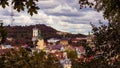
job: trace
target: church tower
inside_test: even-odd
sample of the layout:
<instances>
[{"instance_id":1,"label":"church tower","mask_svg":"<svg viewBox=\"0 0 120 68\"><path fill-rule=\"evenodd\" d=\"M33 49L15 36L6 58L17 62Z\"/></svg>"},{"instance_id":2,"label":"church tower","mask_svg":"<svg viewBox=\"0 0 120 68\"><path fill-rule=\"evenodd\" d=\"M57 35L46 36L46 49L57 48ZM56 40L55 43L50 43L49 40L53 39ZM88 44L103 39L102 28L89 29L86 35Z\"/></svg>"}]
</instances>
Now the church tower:
<instances>
[{"instance_id":1,"label":"church tower","mask_svg":"<svg viewBox=\"0 0 120 68\"><path fill-rule=\"evenodd\" d=\"M37 37L38 35L38 30L35 26L35 28L33 28L33 37Z\"/></svg>"},{"instance_id":2,"label":"church tower","mask_svg":"<svg viewBox=\"0 0 120 68\"><path fill-rule=\"evenodd\" d=\"M38 38L38 30L35 26L35 28L33 28L33 35L32 39L34 47L36 46L36 41Z\"/></svg>"},{"instance_id":3,"label":"church tower","mask_svg":"<svg viewBox=\"0 0 120 68\"><path fill-rule=\"evenodd\" d=\"M45 48L44 41L44 40L41 34L41 31L39 29L38 34L38 38L37 47L35 47L41 50L43 50Z\"/></svg>"}]
</instances>

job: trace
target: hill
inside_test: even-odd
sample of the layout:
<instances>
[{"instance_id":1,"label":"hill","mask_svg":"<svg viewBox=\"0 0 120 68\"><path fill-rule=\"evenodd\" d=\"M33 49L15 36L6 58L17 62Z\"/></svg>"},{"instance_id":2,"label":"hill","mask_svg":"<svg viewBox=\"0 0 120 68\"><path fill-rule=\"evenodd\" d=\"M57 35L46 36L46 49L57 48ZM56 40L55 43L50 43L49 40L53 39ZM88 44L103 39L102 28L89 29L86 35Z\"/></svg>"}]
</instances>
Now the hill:
<instances>
[{"instance_id":1,"label":"hill","mask_svg":"<svg viewBox=\"0 0 120 68\"><path fill-rule=\"evenodd\" d=\"M6 29L8 33L7 37L12 37L14 40L13 39L14 45L19 44L23 44L32 42L31 38L32 40L32 29L35 27L37 27L40 31L41 29L42 35L45 40L51 38L62 38L63 36L62 35L58 35L57 32L60 32L56 30L49 26L47 26L43 24L37 24L37 25L23 26L11 26L13 27L9 26L5 26L5 30ZM81 34L73 34L67 33L66 37L72 38L77 37L87 37L85 35Z\"/></svg>"}]
</instances>

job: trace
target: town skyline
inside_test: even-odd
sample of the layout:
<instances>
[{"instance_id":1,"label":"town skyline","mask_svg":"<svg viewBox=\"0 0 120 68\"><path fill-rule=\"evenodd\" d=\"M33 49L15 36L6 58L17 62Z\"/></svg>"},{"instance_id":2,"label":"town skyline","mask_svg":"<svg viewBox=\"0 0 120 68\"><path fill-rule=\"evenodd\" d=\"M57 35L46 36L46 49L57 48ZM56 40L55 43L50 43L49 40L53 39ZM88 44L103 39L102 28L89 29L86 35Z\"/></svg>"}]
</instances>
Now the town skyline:
<instances>
[{"instance_id":1,"label":"town skyline","mask_svg":"<svg viewBox=\"0 0 120 68\"><path fill-rule=\"evenodd\" d=\"M119 68L120 66L120 12L120 0L0 0L0 11L1 9L0 16L0 62L0 68L54 68Z\"/></svg>"}]
</instances>

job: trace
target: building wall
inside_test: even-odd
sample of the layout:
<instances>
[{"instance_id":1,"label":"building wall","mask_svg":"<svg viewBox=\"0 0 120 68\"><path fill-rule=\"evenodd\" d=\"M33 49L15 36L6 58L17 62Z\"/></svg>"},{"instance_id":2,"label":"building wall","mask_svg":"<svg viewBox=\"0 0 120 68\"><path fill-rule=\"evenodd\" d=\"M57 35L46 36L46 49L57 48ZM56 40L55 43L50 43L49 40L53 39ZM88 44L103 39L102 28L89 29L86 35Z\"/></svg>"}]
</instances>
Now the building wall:
<instances>
[{"instance_id":1,"label":"building wall","mask_svg":"<svg viewBox=\"0 0 120 68\"><path fill-rule=\"evenodd\" d=\"M64 45L68 45L68 40L62 40L61 39L60 44Z\"/></svg>"},{"instance_id":2,"label":"building wall","mask_svg":"<svg viewBox=\"0 0 120 68\"><path fill-rule=\"evenodd\" d=\"M34 36L37 37L38 35L38 29L37 28L33 28L33 38Z\"/></svg>"},{"instance_id":3,"label":"building wall","mask_svg":"<svg viewBox=\"0 0 120 68\"><path fill-rule=\"evenodd\" d=\"M71 68L71 64L66 64L65 63L64 68Z\"/></svg>"},{"instance_id":4,"label":"building wall","mask_svg":"<svg viewBox=\"0 0 120 68\"><path fill-rule=\"evenodd\" d=\"M38 39L37 45L36 49L37 48L41 50L43 50L45 47L44 43L44 39Z\"/></svg>"}]
</instances>

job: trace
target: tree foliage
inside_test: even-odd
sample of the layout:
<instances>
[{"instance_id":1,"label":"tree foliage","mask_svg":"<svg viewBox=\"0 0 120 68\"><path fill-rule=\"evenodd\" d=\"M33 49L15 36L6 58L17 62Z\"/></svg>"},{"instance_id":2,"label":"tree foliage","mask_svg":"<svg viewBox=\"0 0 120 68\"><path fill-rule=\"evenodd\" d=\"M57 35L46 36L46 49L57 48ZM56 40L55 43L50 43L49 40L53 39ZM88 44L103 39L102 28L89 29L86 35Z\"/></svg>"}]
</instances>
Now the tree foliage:
<instances>
[{"instance_id":1,"label":"tree foliage","mask_svg":"<svg viewBox=\"0 0 120 68\"><path fill-rule=\"evenodd\" d=\"M76 59L77 57L77 52L72 50L65 51L67 52L67 57L71 59L72 61L72 59Z\"/></svg>"},{"instance_id":2,"label":"tree foliage","mask_svg":"<svg viewBox=\"0 0 120 68\"><path fill-rule=\"evenodd\" d=\"M38 5L36 3L39 1L37 0L12 0L12 2L9 1L11 0L0 0L0 6L2 6L4 8L7 6L13 5L13 8L19 12L22 11L26 10L24 9L27 8L28 13L31 15L35 14L33 13L37 14L37 10L39 9Z\"/></svg>"},{"instance_id":3,"label":"tree foliage","mask_svg":"<svg viewBox=\"0 0 120 68\"><path fill-rule=\"evenodd\" d=\"M32 53L27 51L23 48L20 48L20 50L17 50L13 49L6 53L1 55L0 58L0 68L48 68L46 67L53 68L62 68L62 67L58 59L57 58L53 58L52 55L49 54L48 56L45 52L42 51L38 53L39 52L36 52Z\"/></svg>"},{"instance_id":4,"label":"tree foliage","mask_svg":"<svg viewBox=\"0 0 120 68\"><path fill-rule=\"evenodd\" d=\"M120 0L94 0L91 2L88 0L79 0L80 6L82 8L88 6L92 7L93 8L98 11L102 11L103 13L104 18L110 21L111 22L116 22L117 21L118 22L120 18Z\"/></svg>"},{"instance_id":5,"label":"tree foliage","mask_svg":"<svg viewBox=\"0 0 120 68\"><path fill-rule=\"evenodd\" d=\"M0 43L4 43L6 39L7 33L6 29L2 26L0 26L0 33L1 39Z\"/></svg>"},{"instance_id":6,"label":"tree foliage","mask_svg":"<svg viewBox=\"0 0 120 68\"><path fill-rule=\"evenodd\" d=\"M107 25L101 24L101 26L99 27L97 27L93 25L92 24L93 28L93 33L95 36L94 42L96 49L96 51L98 51L102 53L102 55L106 61L107 62L112 61L113 57L115 61L117 59L118 60L119 55L120 57L120 37L119 39L120 33L120 25L119 27L120 23L110 23Z\"/></svg>"},{"instance_id":7,"label":"tree foliage","mask_svg":"<svg viewBox=\"0 0 120 68\"><path fill-rule=\"evenodd\" d=\"M100 11L104 12L103 13L103 17L109 21L107 25L104 25L104 24L100 22L100 26L98 27L94 25L92 25L93 29L92 30L93 34L95 37L94 42L96 49L95 48L95 53L98 52L100 52L104 60L102 60L100 61L110 65L115 65L114 63L114 61L116 61L115 63L119 63L120 61L120 57L119 59L120 55L120 0L93 0L93 2L91 2L88 0L81 0L79 1L81 8L88 6L91 6L89 7L93 8L99 12Z\"/></svg>"}]
</instances>

